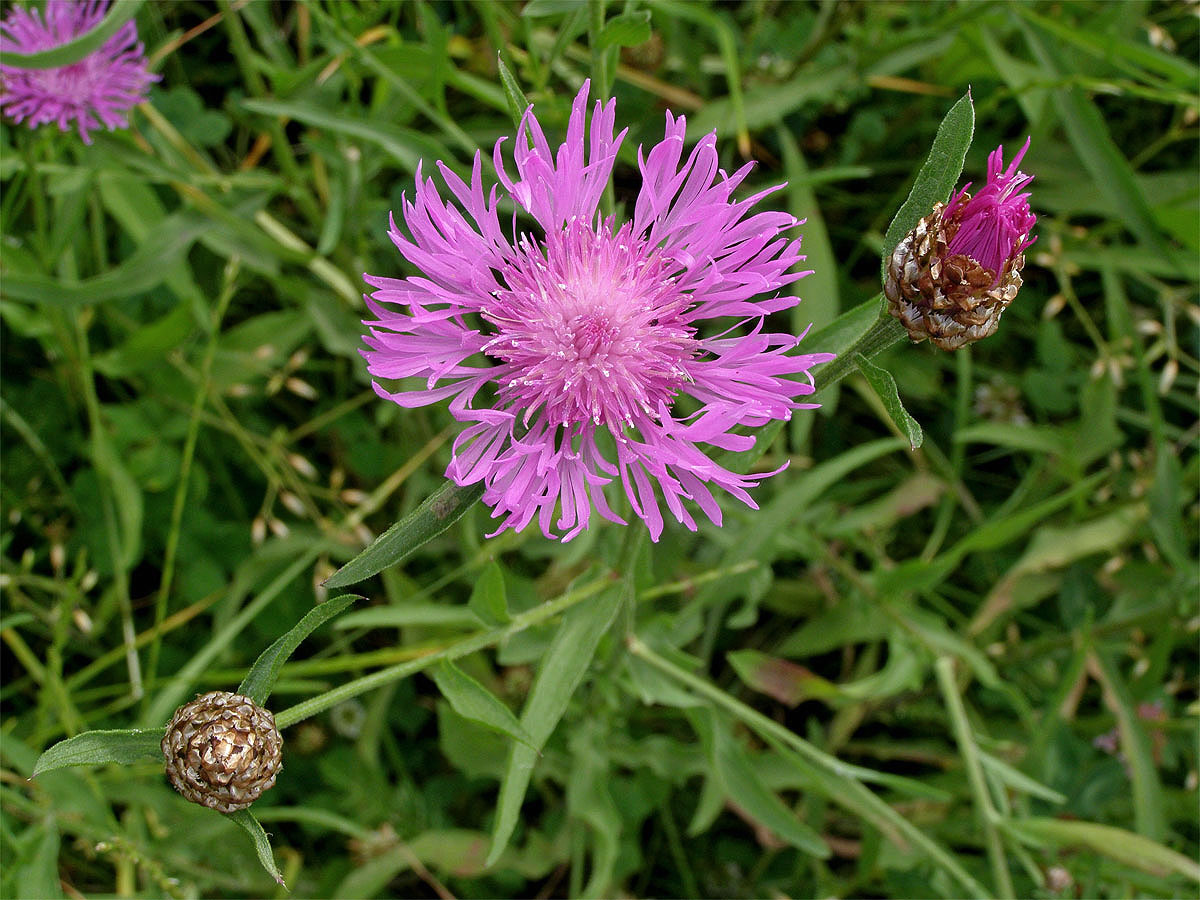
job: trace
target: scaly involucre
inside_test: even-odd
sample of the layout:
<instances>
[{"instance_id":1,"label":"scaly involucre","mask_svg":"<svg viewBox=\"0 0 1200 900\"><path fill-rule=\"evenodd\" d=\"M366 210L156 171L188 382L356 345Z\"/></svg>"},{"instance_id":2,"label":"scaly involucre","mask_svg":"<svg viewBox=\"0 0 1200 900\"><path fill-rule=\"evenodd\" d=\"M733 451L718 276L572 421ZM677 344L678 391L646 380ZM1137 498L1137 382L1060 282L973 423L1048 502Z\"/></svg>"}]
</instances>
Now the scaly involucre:
<instances>
[{"instance_id":1,"label":"scaly involucre","mask_svg":"<svg viewBox=\"0 0 1200 900\"><path fill-rule=\"evenodd\" d=\"M796 401L814 390L808 370L832 354L791 354L801 337L764 331L765 317L800 302L777 291L808 273L791 271L801 259L799 242L784 235L800 222L786 212L750 212L774 188L738 201L731 198L753 164L728 175L719 169L715 134L707 135L685 156L685 119L666 114L665 139L637 159L642 181L630 221L620 225L597 212L625 131L614 137L615 101L595 104L589 127L585 124L589 87L586 81L574 101L564 143L553 151L531 109L524 113L511 153L516 177L507 170L500 140L493 154L500 185L538 228L519 233L514 216L511 241L499 222L497 186L485 194L479 153L468 184L439 162L438 169L455 202L444 201L433 179L417 173L414 197L402 203L409 238L391 221L390 239L420 275L399 279L365 275L376 291L366 300L373 315L363 354L373 377L387 379L422 378L425 386L393 393L375 382L376 393L408 408L448 400L454 418L469 425L457 436L446 475L462 486L483 482L483 499L504 528L522 529L537 516L543 534L569 540L589 526L592 513L624 525L605 497L605 485L619 478L632 509L657 541L664 523L659 496L674 519L695 530L689 500L718 526L723 518L714 488L756 507L747 491L770 473L738 474L714 462L701 446L738 451L753 447L754 437L732 433L736 426L759 426L815 405Z\"/></svg>"},{"instance_id":2,"label":"scaly involucre","mask_svg":"<svg viewBox=\"0 0 1200 900\"><path fill-rule=\"evenodd\" d=\"M130 20L98 49L76 63L49 69L24 69L0 63L0 108L17 122L27 121L30 128L53 122L66 132L74 122L84 143L91 143L90 131L103 127L110 130L127 127L126 111L145 99L150 84L160 78L148 71L146 60L134 23ZM104 18L110 0L49 0L42 15L37 9L13 8L0 26L0 52L28 54L56 48L91 30Z\"/></svg>"}]
</instances>

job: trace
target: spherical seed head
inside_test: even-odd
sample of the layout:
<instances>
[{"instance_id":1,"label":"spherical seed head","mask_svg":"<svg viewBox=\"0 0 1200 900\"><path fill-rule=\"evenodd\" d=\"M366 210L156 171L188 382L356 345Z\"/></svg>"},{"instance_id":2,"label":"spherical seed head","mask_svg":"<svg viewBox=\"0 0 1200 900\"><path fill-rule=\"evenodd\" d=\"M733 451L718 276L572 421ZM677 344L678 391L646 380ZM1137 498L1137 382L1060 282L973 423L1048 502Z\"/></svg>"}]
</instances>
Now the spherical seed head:
<instances>
[{"instance_id":1,"label":"spherical seed head","mask_svg":"<svg viewBox=\"0 0 1200 900\"><path fill-rule=\"evenodd\" d=\"M188 800L224 813L231 813L248 807L264 792L273 786L281 765L282 739L271 713L243 695L214 690L177 709L160 744L166 760L166 773L171 785Z\"/></svg>"},{"instance_id":2,"label":"spherical seed head","mask_svg":"<svg viewBox=\"0 0 1200 900\"><path fill-rule=\"evenodd\" d=\"M974 198L967 192L968 184L944 204L939 202L895 248L888 260L884 288L890 313L904 324L914 342L928 339L941 349L952 350L994 334L1002 313L1014 299L1023 282L1020 273L1025 263L1024 250L1035 240L1030 234L1037 220L1028 207L1028 193L1016 193L1033 178L1016 170L1029 145L1028 141L1005 170L1000 147L989 156L988 181Z\"/></svg>"}]
</instances>

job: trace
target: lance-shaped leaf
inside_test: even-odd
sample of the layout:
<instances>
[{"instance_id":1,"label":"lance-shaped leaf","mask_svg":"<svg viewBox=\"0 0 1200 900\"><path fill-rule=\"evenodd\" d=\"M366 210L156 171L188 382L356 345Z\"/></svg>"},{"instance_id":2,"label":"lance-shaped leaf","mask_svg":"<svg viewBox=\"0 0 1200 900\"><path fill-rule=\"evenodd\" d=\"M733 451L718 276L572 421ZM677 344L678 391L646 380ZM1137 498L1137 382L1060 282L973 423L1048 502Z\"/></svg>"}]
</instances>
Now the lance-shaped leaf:
<instances>
[{"instance_id":1,"label":"lance-shaped leaf","mask_svg":"<svg viewBox=\"0 0 1200 900\"><path fill-rule=\"evenodd\" d=\"M519 127L522 117L531 104L519 85L505 61L503 52L498 57L498 72L504 92L509 112L515 127Z\"/></svg>"},{"instance_id":2,"label":"lance-shaped leaf","mask_svg":"<svg viewBox=\"0 0 1200 900\"><path fill-rule=\"evenodd\" d=\"M339 588L360 582L401 561L425 543L442 533L463 515L483 495L483 485L479 483L462 488L448 479L412 513L392 526L363 551L340 569L323 584L328 588Z\"/></svg>"},{"instance_id":3,"label":"lance-shaped leaf","mask_svg":"<svg viewBox=\"0 0 1200 900\"><path fill-rule=\"evenodd\" d=\"M912 450L918 449L923 444L923 432L920 425L906 410L899 396L897 384L889 371L874 364L862 354L855 354L855 360L868 384L879 398L888 414L901 433L908 441Z\"/></svg>"},{"instance_id":4,"label":"lance-shaped leaf","mask_svg":"<svg viewBox=\"0 0 1200 900\"><path fill-rule=\"evenodd\" d=\"M934 203L947 201L955 187L962 172L966 154L973 138L974 124L974 108L969 91L953 105L939 127L928 157L919 172L912 189L886 231L880 270L886 269L887 260L897 245L917 224L920 219L930 213Z\"/></svg>"},{"instance_id":5,"label":"lance-shaped leaf","mask_svg":"<svg viewBox=\"0 0 1200 900\"><path fill-rule=\"evenodd\" d=\"M348 594L327 601L310 610L295 626L269 646L258 658L239 686L238 693L247 696L260 706L265 706L282 666L303 640L328 620L338 615L357 600L364 599L358 595Z\"/></svg>"},{"instance_id":6,"label":"lance-shaped leaf","mask_svg":"<svg viewBox=\"0 0 1200 900\"><path fill-rule=\"evenodd\" d=\"M163 757L160 745L165 728L148 729L128 729L89 731L64 740L52 746L39 756L32 773L33 777L52 770L68 767L115 763L125 765L156 760L162 763Z\"/></svg>"},{"instance_id":7,"label":"lance-shaped leaf","mask_svg":"<svg viewBox=\"0 0 1200 900\"><path fill-rule=\"evenodd\" d=\"M253 843L260 863L277 884L287 888L275 862L268 837L262 826L248 810L244 809L233 813L228 816L247 832Z\"/></svg>"},{"instance_id":8,"label":"lance-shaped leaf","mask_svg":"<svg viewBox=\"0 0 1200 900\"><path fill-rule=\"evenodd\" d=\"M537 751L532 737L508 708L479 682L465 673L446 659L429 673L452 708L460 715L511 737Z\"/></svg>"},{"instance_id":9,"label":"lance-shaped leaf","mask_svg":"<svg viewBox=\"0 0 1200 900\"><path fill-rule=\"evenodd\" d=\"M495 863L504 851L516 825L538 751L551 735L565 711L572 695L586 673L600 640L615 619L622 593L619 586L614 586L588 602L577 606L567 613L541 663L521 716L521 724L533 738L532 745L514 744L510 752L499 797L492 842L487 861L488 866Z\"/></svg>"}]
</instances>

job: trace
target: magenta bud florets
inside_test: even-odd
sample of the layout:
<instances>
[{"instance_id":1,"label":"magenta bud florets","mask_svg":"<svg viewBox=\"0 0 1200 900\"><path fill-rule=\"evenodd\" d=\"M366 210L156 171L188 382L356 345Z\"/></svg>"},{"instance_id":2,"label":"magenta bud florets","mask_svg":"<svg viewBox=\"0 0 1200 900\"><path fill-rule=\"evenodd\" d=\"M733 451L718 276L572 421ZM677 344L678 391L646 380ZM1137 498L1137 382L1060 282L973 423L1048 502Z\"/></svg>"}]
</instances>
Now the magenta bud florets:
<instances>
[{"instance_id":1,"label":"magenta bud florets","mask_svg":"<svg viewBox=\"0 0 1200 900\"><path fill-rule=\"evenodd\" d=\"M1012 302L1022 284L1021 272L1025 261L1024 252L1035 240L1031 232L1037 221L1028 204L1029 192L1020 192L1033 178L1017 169L1029 146L1029 139L1005 169L1002 146L989 155L987 182L975 196L968 194L969 183L954 194L946 204L938 203L894 249L887 263L884 290L890 313L904 324L914 342L927 339L942 349L952 350L995 333L1003 310Z\"/></svg>"}]
</instances>

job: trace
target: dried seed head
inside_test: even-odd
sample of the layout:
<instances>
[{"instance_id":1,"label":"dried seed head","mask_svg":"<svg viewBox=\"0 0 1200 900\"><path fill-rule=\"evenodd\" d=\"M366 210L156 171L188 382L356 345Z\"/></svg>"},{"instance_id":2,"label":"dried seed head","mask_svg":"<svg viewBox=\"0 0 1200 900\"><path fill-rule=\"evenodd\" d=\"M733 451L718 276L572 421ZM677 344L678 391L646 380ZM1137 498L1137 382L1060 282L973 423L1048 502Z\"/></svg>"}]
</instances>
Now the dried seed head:
<instances>
[{"instance_id":1,"label":"dried seed head","mask_svg":"<svg viewBox=\"0 0 1200 900\"><path fill-rule=\"evenodd\" d=\"M214 690L177 709L160 744L166 760L166 773L171 785L188 800L225 813L231 813L249 806L265 791L272 787L281 768L282 739L271 713L243 695Z\"/></svg>"},{"instance_id":2,"label":"dried seed head","mask_svg":"<svg viewBox=\"0 0 1200 900\"><path fill-rule=\"evenodd\" d=\"M1004 309L1012 302L1022 284L1021 271L1025 262L1024 250L1033 243L1031 232L1037 218L1029 211L1028 194L1017 192L1032 179L1016 169L1029 145L1028 141L1005 170L1000 147L989 156L988 181L973 199L964 187L945 204L939 202L895 248L887 262L884 290L890 313L904 324L914 342L928 339L941 349L952 350L994 334Z\"/></svg>"}]
</instances>

